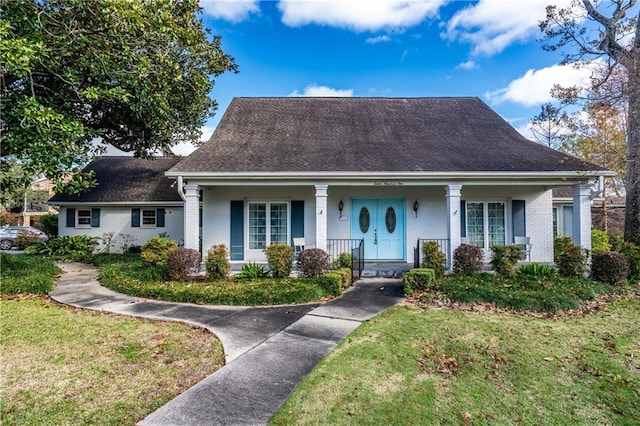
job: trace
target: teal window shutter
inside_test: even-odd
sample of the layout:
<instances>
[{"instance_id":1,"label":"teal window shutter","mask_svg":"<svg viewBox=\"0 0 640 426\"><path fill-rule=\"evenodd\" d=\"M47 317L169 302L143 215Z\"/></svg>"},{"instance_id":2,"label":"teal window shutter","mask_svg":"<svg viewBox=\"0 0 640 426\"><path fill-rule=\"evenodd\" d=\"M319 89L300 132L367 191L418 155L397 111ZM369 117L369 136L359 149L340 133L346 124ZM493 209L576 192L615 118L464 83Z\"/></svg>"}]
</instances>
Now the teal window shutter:
<instances>
[{"instance_id":1,"label":"teal window shutter","mask_svg":"<svg viewBox=\"0 0 640 426\"><path fill-rule=\"evenodd\" d=\"M165 227L165 210L164 208L160 208L156 210L156 227Z\"/></svg>"},{"instance_id":2,"label":"teal window shutter","mask_svg":"<svg viewBox=\"0 0 640 426\"><path fill-rule=\"evenodd\" d=\"M100 209L98 208L92 208L91 211L91 227L100 227Z\"/></svg>"},{"instance_id":3,"label":"teal window shutter","mask_svg":"<svg viewBox=\"0 0 640 426\"><path fill-rule=\"evenodd\" d=\"M525 204L525 200L512 200L512 236L526 236L526 223Z\"/></svg>"},{"instance_id":4,"label":"teal window shutter","mask_svg":"<svg viewBox=\"0 0 640 426\"><path fill-rule=\"evenodd\" d=\"M466 237L466 201L462 200L460 202L460 211L461 231L461 237Z\"/></svg>"},{"instance_id":5,"label":"teal window shutter","mask_svg":"<svg viewBox=\"0 0 640 426\"><path fill-rule=\"evenodd\" d=\"M75 221L76 209L74 208L67 208L66 215L66 227L75 227Z\"/></svg>"},{"instance_id":6,"label":"teal window shutter","mask_svg":"<svg viewBox=\"0 0 640 426\"><path fill-rule=\"evenodd\" d=\"M131 219L131 227L140 227L140 209L138 208L134 208L133 210L132 208Z\"/></svg>"},{"instance_id":7,"label":"teal window shutter","mask_svg":"<svg viewBox=\"0 0 640 426\"><path fill-rule=\"evenodd\" d=\"M292 237L291 245L293 242L293 238L304 237L304 200L296 201L291 200L291 239Z\"/></svg>"},{"instance_id":8,"label":"teal window shutter","mask_svg":"<svg viewBox=\"0 0 640 426\"><path fill-rule=\"evenodd\" d=\"M230 260L244 260L244 203L242 200L234 201L232 199L230 206Z\"/></svg>"}]
</instances>

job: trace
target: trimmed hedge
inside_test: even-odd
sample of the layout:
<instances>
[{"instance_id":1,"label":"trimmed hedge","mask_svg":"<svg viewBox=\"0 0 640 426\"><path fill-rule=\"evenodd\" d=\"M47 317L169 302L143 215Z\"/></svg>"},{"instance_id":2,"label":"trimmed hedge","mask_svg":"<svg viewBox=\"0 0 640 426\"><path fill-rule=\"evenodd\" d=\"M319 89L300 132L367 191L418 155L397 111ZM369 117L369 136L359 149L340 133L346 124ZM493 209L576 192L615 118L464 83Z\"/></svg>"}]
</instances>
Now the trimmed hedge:
<instances>
[{"instance_id":1,"label":"trimmed hedge","mask_svg":"<svg viewBox=\"0 0 640 426\"><path fill-rule=\"evenodd\" d=\"M329 272L319 277L315 278L320 286L326 289L334 296L340 296L343 292L343 276L339 273Z\"/></svg>"},{"instance_id":2,"label":"trimmed hedge","mask_svg":"<svg viewBox=\"0 0 640 426\"><path fill-rule=\"evenodd\" d=\"M434 270L429 268L414 268L407 272L403 277L403 288L404 292L407 296L411 295L415 292L424 290L430 287L436 281L436 274Z\"/></svg>"}]
</instances>

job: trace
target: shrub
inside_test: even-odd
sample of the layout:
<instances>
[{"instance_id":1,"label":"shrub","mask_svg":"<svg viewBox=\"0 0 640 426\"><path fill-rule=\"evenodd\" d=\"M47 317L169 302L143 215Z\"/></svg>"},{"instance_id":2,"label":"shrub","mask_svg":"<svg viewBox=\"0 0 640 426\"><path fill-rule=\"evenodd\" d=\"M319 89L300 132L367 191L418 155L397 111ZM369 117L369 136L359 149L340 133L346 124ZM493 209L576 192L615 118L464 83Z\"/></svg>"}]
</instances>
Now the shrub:
<instances>
[{"instance_id":1,"label":"shrub","mask_svg":"<svg viewBox=\"0 0 640 426\"><path fill-rule=\"evenodd\" d=\"M201 264L201 256L198 250L181 247L169 253L166 266L168 275L171 279L181 281L188 279L189 277L199 273Z\"/></svg>"},{"instance_id":2,"label":"shrub","mask_svg":"<svg viewBox=\"0 0 640 426\"><path fill-rule=\"evenodd\" d=\"M582 250L578 245L570 244L563 248L562 252L558 258L557 265L560 275L564 277L581 277L584 272L586 257Z\"/></svg>"},{"instance_id":3,"label":"shrub","mask_svg":"<svg viewBox=\"0 0 640 426\"><path fill-rule=\"evenodd\" d=\"M29 231L25 230L21 230L18 234L14 242L14 245L17 249L22 250L35 244L41 242L37 235Z\"/></svg>"},{"instance_id":4,"label":"shrub","mask_svg":"<svg viewBox=\"0 0 640 426\"><path fill-rule=\"evenodd\" d=\"M541 278L546 278L550 279L557 276L558 272L555 268L548 265L543 265L536 263L531 263L529 264L521 265L518 270L519 274Z\"/></svg>"},{"instance_id":5,"label":"shrub","mask_svg":"<svg viewBox=\"0 0 640 426\"><path fill-rule=\"evenodd\" d=\"M631 283L640 284L640 245L635 244L630 242L625 242L621 244L619 251L627 260L629 264L629 278Z\"/></svg>"},{"instance_id":6,"label":"shrub","mask_svg":"<svg viewBox=\"0 0 640 426\"><path fill-rule=\"evenodd\" d=\"M343 279L341 275L337 273L333 272L329 272L316 278L319 284L328 290L332 295L336 296L340 296L343 292Z\"/></svg>"},{"instance_id":7,"label":"shrub","mask_svg":"<svg viewBox=\"0 0 640 426\"><path fill-rule=\"evenodd\" d=\"M457 274L468 275L478 274L482 269L484 257L484 253L482 249L478 247L466 244L463 244L454 250L453 259L453 272Z\"/></svg>"},{"instance_id":8,"label":"shrub","mask_svg":"<svg viewBox=\"0 0 640 426\"><path fill-rule=\"evenodd\" d=\"M324 250L316 248L308 249L301 252L297 262L297 266L300 271L302 276L311 278L318 277L330 268L330 256Z\"/></svg>"},{"instance_id":9,"label":"shrub","mask_svg":"<svg viewBox=\"0 0 640 426\"><path fill-rule=\"evenodd\" d=\"M108 254L110 254L112 249L113 249L115 241L114 240L115 233L113 232L106 232L102 234L101 240L103 247L104 252Z\"/></svg>"},{"instance_id":10,"label":"shrub","mask_svg":"<svg viewBox=\"0 0 640 426\"><path fill-rule=\"evenodd\" d=\"M178 244L174 241L166 237L156 236L149 239L142 247L141 257L146 262L153 265L165 266L170 253L178 248Z\"/></svg>"},{"instance_id":11,"label":"shrub","mask_svg":"<svg viewBox=\"0 0 640 426\"><path fill-rule=\"evenodd\" d=\"M403 286L404 292L407 296L411 295L415 292L424 290L430 287L435 282L436 278L435 272L433 269L425 268L415 268L407 272L403 277Z\"/></svg>"},{"instance_id":12,"label":"shrub","mask_svg":"<svg viewBox=\"0 0 640 426\"><path fill-rule=\"evenodd\" d=\"M599 251L594 253L592 257L591 274L591 278L600 282L612 285L616 285L624 283L629 273L629 264L625 256L617 252Z\"/></svg>"},{"instance_id":13,"label":"shrub","mask_svg":"<svg viewBox=\"0 0 640 426\"><path fill-rule=\"evenodd\" d=\"M436 278L442 278L444 274L446 258L445 254L440 251L440 248L438 243L434 241L424 241L421 248L423 259L421 265L422 268L433 269Z\"/></svg>"},{"instance_id":14,"label":"shrub","mask_svg":"<svg viewBox=\"0 0 640 426\"><path fill-rule=\"evenodd\" d=\"M338 258L334 260L333 264L333 268L335 269L346 268L351 269L352 267L352 256L349 252L345 252L340 254Z\"/></svg>"},{"instance_id":15,"label":"shrub","mask_svg":"<svg viewBox=\"0 0 640 426\"><path fill-rule=\"evenodd\" d=\"M58 260L73 261L87 261L91 258L98 243L99 237L91 237L84 235L78 235L76 236L65 236L56 238L45 242L41 242L28 247L24 252L28 254L37 254L51 257Z\"/></svg>"},{"instance_id":16,"label":"shrub","mask_svg":"<svg viewBox=\"0 0 640 426\"><path fill-rule=\"evenodd\" d=\"M522 247L518 245L509 245L505 246L495 246L491 247L492 253L493 253L491 263L495 272L500 275L511 277L516 275L516 271L515 264L522 259L524 252Z\"/></svg>"},{"instance_id":17,"label":"shrub","mask_svg":"<svg viewBox=\"0 0 640 426\"><path fill-rule=\"evenodd\" d=\"M331 271L331 272L342 275L342 282L343 288L347 288L348 287L352 284L351 279L352 281L352 272L351 268L341 268Z\"/></svg>"},{"instance_id":18,"label":"shrub","mask_svg":"<svg viewBox=\"0 0 640 426\"><path fill-rule=\"evenodd\" d=\"M564 252L565 248L573 245L571 237L566 236L562 237L554 237L554 263L558 264L560 255Z\"/></svg>"},{"instance_id":19,"label":"shrub","mask_svg":"<svg viewBox=\"0 0 640 426\"><path fill-rule=\"evenodd\" d=\"M225 279L231 270L231 266L229 260L228 248L223 244L219 245L213 245L207 253L207 256L205 260L205 266L209 280L215 281Z\"/></svg>"},{"instance_id":20,"label":"shrub","mask_svg":"<svg viewBox=\"0 0 640 426\"><path fill-rule=\"evenodd\" d=\"M58 236L58 214L46 214L41 216L39 220L42 231L47 235L50 239Z\"/></svg>"},{"instance_id":21,"label":"shrub","mask_svg":"<svg viewBox=\"0 0 640 426\"><path fill-rule=\"evenodd\" d=\"M602 251L610 251L612 247L610 243L609 235L604 231L593 229L595 230L591 230L592 250L593 252Z\"/></svg>"},{"instance_id":22,"label":"shrub","mask_svg":"<svg viewBox=\"0 0 640 426\"><path fill-rule=\"evenodd\" d=\"M293 266L294 255L294 251L288 244L271 244L270 246L264 249L266 255L269 268L273 277L278 278L283 278L288 277Z\"/></svg>"},{"instance_id":23,"label":"shrub","mask_svg":"<svg viewBox=\"0 0 640 426\"><path fill-rule=\"evenodd\" d=\"M263 265L259 265L254 262L252 262L243 265L241 271L237 274L233 276L234 280L241 281L255 281L259 279L267 277L267 274Z\"/></svg>"}]
</instances>

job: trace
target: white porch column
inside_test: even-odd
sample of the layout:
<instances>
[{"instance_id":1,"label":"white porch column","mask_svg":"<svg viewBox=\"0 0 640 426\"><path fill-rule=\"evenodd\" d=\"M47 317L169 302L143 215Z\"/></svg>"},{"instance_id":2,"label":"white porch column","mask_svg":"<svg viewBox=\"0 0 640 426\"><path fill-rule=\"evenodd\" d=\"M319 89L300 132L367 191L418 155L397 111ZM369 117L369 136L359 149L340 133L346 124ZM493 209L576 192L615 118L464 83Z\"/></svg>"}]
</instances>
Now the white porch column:
<instances>
[{"instance_id":1,"label":"white porch column","mask_svg":"<svg viewBox=\"0 0 640 426\"><path fill-rule=\"evenodd\" d=\"M199 250L199 210L200 206L199 197L199 186L196 184L188 184L184 186L185 201L184 204L184 247L192 249Z\"/></svg>"},{"instance_id":2,"label":"white porch column","mask_svg":"<svg viewBox=\"0 0 640 426\"><path fill-rule=\"evenodd\" d=\"M327 247L327 207L328 185L315 185L316 193L315 192L316 210L316 243L315 247L326 251Z\"/></svg>"},{"instance_id":3,"label":"white porch column","mask_svg":"<svg viewBox=\"0 0 640 426\"><path fill-rule=\"evenodd\" d=\"M590 197L591 193L591 186L587 183L582 183L573 187L573 222L572 235L574 244L578 245L588 250L591 250L591 201Z\"/></svg>"},{"instance_id":4,"label":"white porch column","mask_svg":"<svg viewBox=\"0 0 640 426\"><path fill-rule=\"evenodd\" d=\"M458 184L449 184L446 188L446 202L448 215L447 228L447 236L449 240L449 249L447 255L448 263L447 268L452 270L452 264L453 254L455 250L461 243L461 224L460 215L463 213L459 211L461 207L460 201L461 197L461 191L462 185Z\"/></svg>"}]
</instances>

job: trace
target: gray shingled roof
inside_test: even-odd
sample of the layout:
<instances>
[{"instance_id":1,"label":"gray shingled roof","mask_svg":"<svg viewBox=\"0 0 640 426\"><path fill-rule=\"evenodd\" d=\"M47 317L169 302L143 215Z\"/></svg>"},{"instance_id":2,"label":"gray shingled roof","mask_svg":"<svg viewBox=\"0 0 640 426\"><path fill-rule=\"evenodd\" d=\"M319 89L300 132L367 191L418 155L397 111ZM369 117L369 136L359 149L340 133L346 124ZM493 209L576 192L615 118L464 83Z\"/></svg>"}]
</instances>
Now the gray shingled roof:
<instances>
[{"instance_id":1,"label":"gray shingled roof","mask_svg":"<svg viewBox=\"0 0 640 426\"><path fill-rule=\"evenodd\" d=\"M178 162L181 158L168 158L162 157L154 159L139 159L131 157L111 156L104 156L97 159L85 167L85 171L94 171L99 185L89 191L76 196L72 196L65 194L56 194L49 200L50 204L77 202L178 202L182 201L175 188L171 188L172 181L163 174Z\"/></svg>"},{"instance_id":2,"label":"gray shingled roof","mask_svg":"<svg viewBox=\"0 0 640 426\"><path fill-rule=\"evenodd\" d=\"M473 97L446 98L234 98L209 141L171 169L171 174L190 173L294 172L535 172L555 171L565 172L605 170L604 168L581 161L526 139L480 99Z\"/></svg>"}]
</instances>

